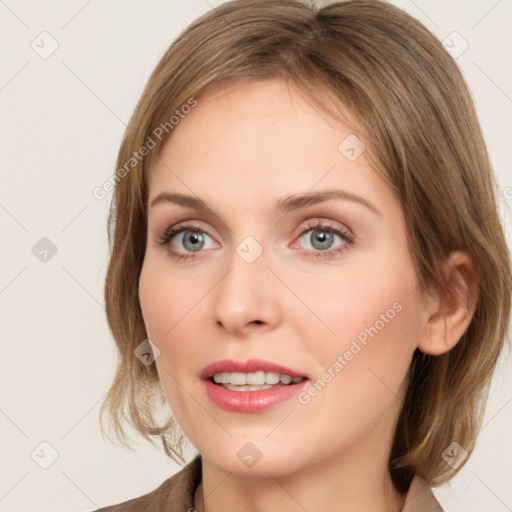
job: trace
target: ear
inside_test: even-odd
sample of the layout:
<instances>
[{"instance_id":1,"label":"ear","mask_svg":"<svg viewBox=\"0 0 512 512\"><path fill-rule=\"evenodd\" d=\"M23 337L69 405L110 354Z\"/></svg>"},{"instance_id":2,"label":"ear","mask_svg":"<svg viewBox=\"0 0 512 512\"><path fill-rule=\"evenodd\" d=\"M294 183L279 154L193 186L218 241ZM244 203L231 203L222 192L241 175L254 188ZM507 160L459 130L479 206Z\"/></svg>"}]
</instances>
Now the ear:
<instances>
[{"instance_id":1,"label":"ear","mask_svg":"<svg viewBox=\"0 0 512 512\"><path fill-rule=\"evenodd\" d=\"M422 335L419 341L418 347L422 352L432 355L440 355L446 353L456 345L469 326L477 305L479 293L478 275L474 261L468 253L461 251L453 251L445 263L445 269L448 283L451 291L443 293L435 293L427 299L426 313L426 319Z\"/></svg>"}]
</instances>

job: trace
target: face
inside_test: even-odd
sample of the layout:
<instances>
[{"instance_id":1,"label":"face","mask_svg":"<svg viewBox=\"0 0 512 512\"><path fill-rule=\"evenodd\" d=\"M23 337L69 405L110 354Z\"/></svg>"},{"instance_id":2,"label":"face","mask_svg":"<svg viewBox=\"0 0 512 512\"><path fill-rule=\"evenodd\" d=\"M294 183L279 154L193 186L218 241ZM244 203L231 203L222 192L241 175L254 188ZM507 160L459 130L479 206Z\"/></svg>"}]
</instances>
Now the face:
<instances>
[{"instance_id":1,"label":"face","mask_svg":"<svg viewBox=\"0 0 512 512\"><path fill-rule=\"evenodd\" d=\"M354 135L349 127L320 108L306 93L277 79L224 85L209 91L177 126L150 169L147 247L139 284L140 301L148 336L161 352L155 362L166 399L186 436L205 458L229 472L277 475L348 456L369 457L389 451L393 427L402 405L410 361L421 336L424 317L401 205L369 162L363 134ZM165 193L190 196L191 200L173 199ZM245 378L257 388L241 391ZM287 375L306 379L288 384ZM333 195L311 196L333 190Z\"/></svg>"}]
</instances>

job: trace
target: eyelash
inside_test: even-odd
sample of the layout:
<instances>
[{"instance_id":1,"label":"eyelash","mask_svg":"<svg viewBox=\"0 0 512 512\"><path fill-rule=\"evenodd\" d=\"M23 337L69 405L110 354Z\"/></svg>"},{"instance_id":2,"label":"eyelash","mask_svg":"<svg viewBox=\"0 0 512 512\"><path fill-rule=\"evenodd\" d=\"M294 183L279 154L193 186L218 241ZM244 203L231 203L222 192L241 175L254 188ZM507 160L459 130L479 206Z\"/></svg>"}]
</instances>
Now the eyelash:
<instances>
[{"instance_id":1,"label":"eyelash","mask_svg":"<svg viewBox=\"0 0 512 512\"><path fill-rule=\"evenodd\" d=\"M309 255L311 257L330 259L343 252L349 250L350 246L354 244L354 238L348 230L329 223L316 220L311 220L306 223L298 237L299 239L306 233L311 230L328 231L341 237L345 244L337 248L324 251L312 251L317 256ZM204 233L212 238L209 234L197 225L186 223L168 228L157 240L157 245L162 246L167 246L180 232L188 231ZM169 249L171 256L179 260L195 259L197 254L179 254ZM308 249L306 252L310 252Z\"/></svg>"}]
</instances>

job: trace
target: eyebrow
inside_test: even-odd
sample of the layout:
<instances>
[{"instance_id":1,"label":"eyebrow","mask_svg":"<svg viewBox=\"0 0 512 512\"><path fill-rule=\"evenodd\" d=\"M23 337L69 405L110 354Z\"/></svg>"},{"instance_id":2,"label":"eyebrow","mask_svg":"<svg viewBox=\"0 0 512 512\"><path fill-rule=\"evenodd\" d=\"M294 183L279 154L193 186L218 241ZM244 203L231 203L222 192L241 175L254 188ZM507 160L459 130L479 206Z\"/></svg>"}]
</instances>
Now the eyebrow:
<instances>
[{"instance_id":1,"label":"eyebrow","mask_svg":"<svg viewBox=\"0 0 512 512\"><path fill-rule=\"evenodd\" d=\"M318 192L309 192L298 194L278 200L273 211L275 215L309 207L326 201L336 199L359 203L381 217L383 215L374 204L360 195L338 189L331 189ZM151 201L149 208L165 203L172 203L192 208L198 211L212 211L203 200L190 196L178 193L162 192Z\"/></svg>"}]
</instances>

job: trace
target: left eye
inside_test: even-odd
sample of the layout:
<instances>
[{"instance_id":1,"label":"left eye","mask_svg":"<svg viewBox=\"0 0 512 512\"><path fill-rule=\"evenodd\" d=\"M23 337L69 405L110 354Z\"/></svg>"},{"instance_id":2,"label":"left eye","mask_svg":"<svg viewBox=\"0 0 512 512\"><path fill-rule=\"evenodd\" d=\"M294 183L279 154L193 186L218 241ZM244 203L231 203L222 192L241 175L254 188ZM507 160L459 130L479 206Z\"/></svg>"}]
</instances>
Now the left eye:
<instances>
[{"instance_id":1,"label":"left eye","mask_svg":"<svg viewBox=\"0 0 512 512\"><path fill-rule=\"evenodd\" d=\"M305 230L301 236L299 237L309 243L310 247L305 247L308 249L312 249L320 251L330 251L336 236L341 240L341 244L349 242L348 238L342 231L331 228L325 228L321 226L317 226L314 228Z\"/></svg>"}]
</instances>

